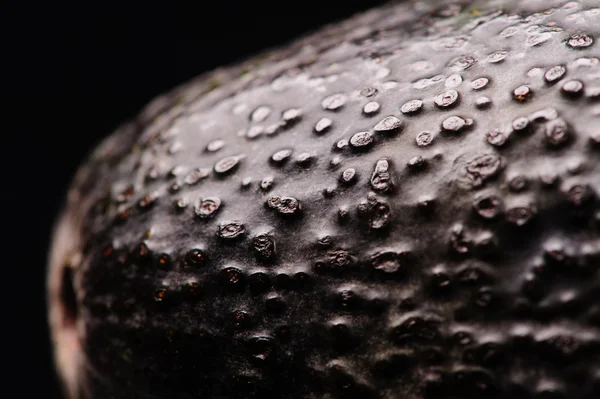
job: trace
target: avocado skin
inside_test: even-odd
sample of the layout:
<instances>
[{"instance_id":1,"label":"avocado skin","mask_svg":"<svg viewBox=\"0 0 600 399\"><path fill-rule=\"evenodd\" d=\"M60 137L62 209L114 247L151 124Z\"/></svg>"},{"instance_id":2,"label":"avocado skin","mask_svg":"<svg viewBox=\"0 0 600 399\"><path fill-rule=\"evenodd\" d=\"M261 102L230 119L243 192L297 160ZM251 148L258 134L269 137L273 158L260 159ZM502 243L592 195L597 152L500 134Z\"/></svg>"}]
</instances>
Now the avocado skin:
<instances>
[{"instance_id":1,"label":"avocado skin","mask_svg":"<svg viewBox=\"0 0 600 399\"><path fill-rule=\"evenodd\" d=\"M596 398L600 392L600 122L600 7L596 1L549 1L464 1L440 6L433 1L390 3L233 66L212 71L160 97L106 139L79 169L54 232L48 277L49 309L57 362L68 394L74 398L587 398Z\"/></svg>"}]
</instances>

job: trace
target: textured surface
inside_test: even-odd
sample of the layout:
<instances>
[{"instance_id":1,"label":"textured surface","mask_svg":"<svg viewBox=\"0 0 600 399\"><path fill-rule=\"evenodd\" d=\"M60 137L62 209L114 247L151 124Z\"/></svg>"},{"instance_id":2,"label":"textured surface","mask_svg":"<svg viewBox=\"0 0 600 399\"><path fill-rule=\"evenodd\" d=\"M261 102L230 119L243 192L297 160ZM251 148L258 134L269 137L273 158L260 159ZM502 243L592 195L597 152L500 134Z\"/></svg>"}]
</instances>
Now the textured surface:
<instances>
[{"instance_id":1,"label":"textured surface","mask_svg":"<svg viewBox=\"0 0 600 399\"><path fill-rule=\"evenodd\" d=\"M210 73L154 101L133 121L108 138L79 170L56 230L49 277L51 312L58 362L72 394L87 398L347 398L594 398L600 391L600 163L600 7L596 1L530 1L518 6L507 0L471 4L464 2L436 7L426 2L410 2L377 9L242 64Z\"/></svg>"}]
</instances>

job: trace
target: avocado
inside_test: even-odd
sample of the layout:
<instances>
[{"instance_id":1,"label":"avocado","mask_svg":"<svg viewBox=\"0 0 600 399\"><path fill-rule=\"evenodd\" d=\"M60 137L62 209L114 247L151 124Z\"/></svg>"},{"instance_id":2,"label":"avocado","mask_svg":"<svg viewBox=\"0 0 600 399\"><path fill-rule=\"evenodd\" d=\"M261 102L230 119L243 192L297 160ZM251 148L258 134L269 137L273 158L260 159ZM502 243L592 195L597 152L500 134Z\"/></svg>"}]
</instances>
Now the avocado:
<instances>
[{"instance_id":1,"label":"avocado","mask_svg":"<svg viewBox=\"0 0 600 399\"><path fill-rule=\"evenodd\" d=\"M202 75L151 102L132 120L104 139L77 172L54 230L48 268L49 315L57 365L69 399L345 398L402 399L431 398L600 398L600 5L596 0L465 1L395 1L332 25L278 49Z\"/></svg>"}]
</instances>

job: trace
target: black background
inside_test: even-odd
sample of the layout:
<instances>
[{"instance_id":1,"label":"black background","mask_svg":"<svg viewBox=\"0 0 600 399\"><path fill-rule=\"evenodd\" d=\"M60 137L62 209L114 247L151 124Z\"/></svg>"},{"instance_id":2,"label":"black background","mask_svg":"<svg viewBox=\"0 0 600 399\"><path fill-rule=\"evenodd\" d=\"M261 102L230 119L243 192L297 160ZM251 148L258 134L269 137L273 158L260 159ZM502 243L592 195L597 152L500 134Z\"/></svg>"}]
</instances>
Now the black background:
<instances>
[{"instance_id":1,"label":"black background","mask_svg":"<svg viewBox=\"0 0 600 399\"><path fill-rule=\"evenodd\" d=\"M228 64L264 48L280 45L301 34L384 2L375 0L359 2L322 0L316 1L303 0L292 2L198 1L194 7L171 2L111 4L36 2L9 2L2 13L4 21L1 28L3 89L1 95L9 105L4 107L0 134L3 152L2 169L6 183L0 196L5 211L2 224L3 250L0 266L4 277L0 291L2 305L2 348L3 378L10 386L3 385L3 397L12 398L30 397L59 398L52 367L51 353L45 316L45 263L51 227L63 200L64 193L78 165L98 141L121 123L134 115L153 97L202 72L223 64Z\"/></svg>"}]
</instances>

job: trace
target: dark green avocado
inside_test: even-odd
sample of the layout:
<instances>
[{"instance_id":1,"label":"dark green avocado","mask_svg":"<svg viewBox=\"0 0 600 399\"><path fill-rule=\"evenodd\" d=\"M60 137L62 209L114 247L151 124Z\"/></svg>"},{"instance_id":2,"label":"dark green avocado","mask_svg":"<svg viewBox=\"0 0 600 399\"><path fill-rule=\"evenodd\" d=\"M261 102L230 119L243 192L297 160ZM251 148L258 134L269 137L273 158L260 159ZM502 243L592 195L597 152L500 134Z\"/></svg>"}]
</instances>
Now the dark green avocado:
<instances>
[{"instance_id":1,"label":"dark green avocado","mask_svg":"<svg viewBox=\"0 0 600 399\"><path fill-rule=\"evenodd\" d=\"M56 360L68 396L73 399L345 398L390 399L521 399L591 399L600 397L600 42L600 4L597 0L491 1L405 1L378 8L236 65L212 71L160 97L103 142L77 172L55 230L48 272L49 309Z\"/></svg>"}]
</instances>

